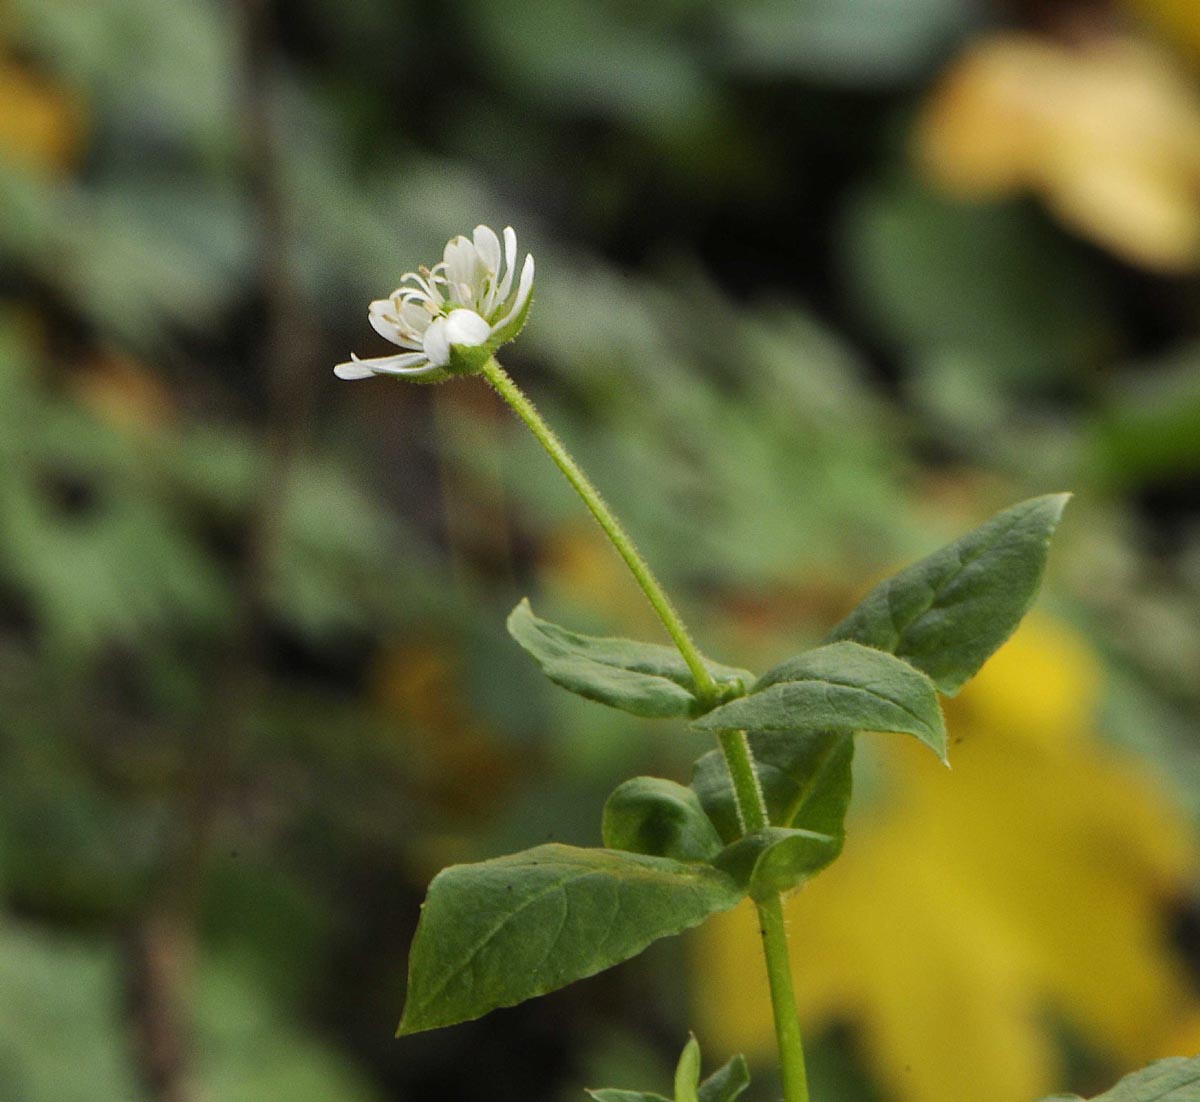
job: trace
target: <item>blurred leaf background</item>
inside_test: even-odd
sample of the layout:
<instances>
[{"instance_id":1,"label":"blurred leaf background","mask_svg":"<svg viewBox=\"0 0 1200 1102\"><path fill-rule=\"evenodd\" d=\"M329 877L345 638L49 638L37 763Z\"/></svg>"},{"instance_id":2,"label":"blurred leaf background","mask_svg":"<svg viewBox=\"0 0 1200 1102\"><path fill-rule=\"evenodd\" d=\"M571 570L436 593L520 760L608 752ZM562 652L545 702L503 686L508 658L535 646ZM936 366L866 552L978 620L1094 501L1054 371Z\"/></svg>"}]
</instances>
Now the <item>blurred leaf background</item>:
<instances>
[{"instance_id":1,"label":"blurred leaf background","mask_svg":"<svg viewBox=\"0 0 1200 1102\"><path fill-rule=\"evenodd\" d=\"M583 1084L663 1089L689 1023L713 1060L741 1048L757 1063L756 1098L777 1089L754 930L741 912L583 985L445 1032L395 1041L407 951L425 884L439 867L553 839L595 845L603 796L635 771L683 778L703 739L608 712L553 690L503 633L503 616L522 594L578 629L660 638L651 614L555 472L479 383L423 388L335 383L330 368L350 350L379 354L364 307L464 228L512 223L539 261L534 316L505 359L607 492L716 658L759 667L816 640L874 579L1023 495L1075 490L1039 613L951 708L953 773L879 737L864 738L846 857L788 905L817 1096L827 1102L1027 1102L1056 1088L1092 1093L1152 1057L1200 1051L1200 13L1186 0L471 0L432 6L392 0L9 0L0 23L0 1098L27 1102L268 1102L580 1098Z\"/></svg>"}]
</instances>

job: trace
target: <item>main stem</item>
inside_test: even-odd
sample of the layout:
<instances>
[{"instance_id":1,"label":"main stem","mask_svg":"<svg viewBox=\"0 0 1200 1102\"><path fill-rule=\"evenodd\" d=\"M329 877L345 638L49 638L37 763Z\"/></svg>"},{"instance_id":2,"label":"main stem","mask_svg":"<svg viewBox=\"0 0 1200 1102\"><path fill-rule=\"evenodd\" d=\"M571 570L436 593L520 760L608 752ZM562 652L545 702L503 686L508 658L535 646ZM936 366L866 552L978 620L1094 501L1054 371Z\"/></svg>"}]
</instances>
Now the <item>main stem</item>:
<instances>
[{"instance_id":1,"label":"main stem","mask_svg":"<svg viewBox=\"0 0 1200 1102\"><path fill-rule=\"evenodd\" d=\"M718 689L678 612L632 541L596 489L537 410L493 356L481 368L486 380L523 420L581 498L621 556L662 621L692 673L699 699L710 707L717 701ZM810 1102L801 1034L795 1001L781 898L778 894L756 902L769 982L777 1040L780 1053L785 1102ZM744 834L768 827L769 818L746 735L737 730L721 730L717 736L733 784L739 819Z\"/></svg>"},{"instance_id":2,"label":"main stem","mask_svg":"<svg viewBox=\"0 0 1200 1102\"><path fill-rule=\"evenodd\" d=\"M766 965L786 1102L808 1102L809 1095L802 1037L795 999L781 896L777 893L756 902ZM720 730L717 737L732 780L740 823L745 834L769 827L769 818L745 731Z\"/></svg>"}]
</instances>

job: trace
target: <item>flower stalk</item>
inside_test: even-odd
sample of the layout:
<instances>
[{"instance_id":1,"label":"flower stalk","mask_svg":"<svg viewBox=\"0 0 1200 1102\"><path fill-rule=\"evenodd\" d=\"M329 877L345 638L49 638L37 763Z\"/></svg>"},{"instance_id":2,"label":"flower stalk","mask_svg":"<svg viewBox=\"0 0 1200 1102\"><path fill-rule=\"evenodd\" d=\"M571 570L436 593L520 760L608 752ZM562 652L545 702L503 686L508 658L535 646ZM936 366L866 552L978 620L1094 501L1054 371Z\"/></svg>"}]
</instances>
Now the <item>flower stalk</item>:
<instances>
[{"instance_id":1,"label":"flower stalk","mask_svg":"<svg viewBox=\"0 0 1200 1102\"><path fill-rule=\"evenodd\" d=\"M664 625L688 666L701 699L711 703L717 698L718 688L680 616L648 565L601 495L524 393L492 355L483 364L482 373L492 387L524 422L581 498L626 564Z\"/></svg>"}]
</instances>

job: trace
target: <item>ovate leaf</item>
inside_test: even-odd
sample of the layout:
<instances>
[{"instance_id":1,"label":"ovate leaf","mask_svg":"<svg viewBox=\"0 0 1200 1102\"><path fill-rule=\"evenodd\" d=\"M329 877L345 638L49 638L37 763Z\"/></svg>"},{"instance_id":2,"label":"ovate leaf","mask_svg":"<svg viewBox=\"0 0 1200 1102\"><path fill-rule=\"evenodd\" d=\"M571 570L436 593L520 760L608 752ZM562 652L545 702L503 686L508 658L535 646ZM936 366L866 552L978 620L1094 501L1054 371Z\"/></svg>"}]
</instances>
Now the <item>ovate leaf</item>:
<instances>
[{"instance_id":1,"label":"ovate leaf","mask_svg":"<svg viewBox=\"0 0 1200 1102\"><path fill-rule=\"evenodd\" d=\"M1004 511L970 533L876 586L828 636L831 641L850 640L896 655L925 672L943 694L954 695L1013 632L1034 600L1043 574L1050 540L1070 495L1054 494L1028 500Z\"/></svg>"},{"instance_id":2,"label":"ovate leaf","mask_svg":"<svg viewBox=\"0 0 1200 1102\"><path fill-rule=\"evenodd\" d=\"M1191 1059L1175 1058L1158 1061L1126 1077L1110 1090L1094 1098L1091 1102L1196 1102L1200 1097L1200 1056ZM1042 1102L1084 1102L1078 1095L1062 1095L1047 1099Z\"/></svg>"},{"instance_id":3,"label":"ovate leaf","mask_svg":"<svg viewBox=\"0 0 1200 1102\"><path fill-rule=\"evenodd\" d=\"M408 996L398 1034L404 1035L476 1018L496 1008L510 1006L597 973L639 953L654 940L690 928L711 914L734 906L743 895L732 879L710 866L613 851L552 844L477 864L453 866L442 871L431 884L410 954Z\"/></svg>"},{"instance_id":4,"label":"ovate leaf","mask_svg":"<svg viewBox=\"0 0 1200 1102\"><path fill-rule=\"evenodd\" d=\"M621 784L607 800L603 814L602 831L604 843L607 848L684 861L709 861L721 850L722 841L693 790L666 779L649 777L635 777Z\"/></svg>"},{"instance_id":5,"label":"ovate leaf","mask_svg":"<svg viewBox=\"0 0 1200 1102\"><path fill-rule=\"evenodd\" d=\"M728 874L754 898L760 900L791 890L830 864L841 850L842 838L809 831L770 827L747 835L728 846L715 860L716 866Z\"/></svg>"},{"instance_id":6,"label":"ovate leaf","mask_svg":"<svg viewBox=\"0 0 1200 1102\"><path fill-rule=\"evenodd\" d=\"M793 731L752 733L748 737L771 826L800 828L841 838L852 789L853 735L847 731ZM741 835L733 788L722 753L714 750L701 757L696 764L691 786L724 843L731 843Z\"/></svg>"},{"instance_id":7,"label":"ovate leaf","mask_svg":"<svg viewBox=\"0 0 1200 1102\"><path fill-rule=\"evenodd\" d=\"M642 717L661 718L697 715L700 709L691 672L676 648L624 639L592 637L570 631L535 616L527 600L522 600L509 616L507 624L510 634L538 663L547 676L557 684L581 696ZM706 661L706 667L729 696L740 695L753 680L752 673Z\"/></svg>"},{"instance_id":8,"label":"ovate leaf","mask_svg":"<svg viewBox=\"0 0 1200 1102\"><path fill-rule=\"evenodd\" d=\"M848 732L867 729L912 734L945 760L947 735L933 683L917 669L894 656L851 642L837 642L803 653L766 673L750 694L720 706L698 719L694 725L704 729L742 729L753 732L819 729Z\"/></svg>"}]
</instances>

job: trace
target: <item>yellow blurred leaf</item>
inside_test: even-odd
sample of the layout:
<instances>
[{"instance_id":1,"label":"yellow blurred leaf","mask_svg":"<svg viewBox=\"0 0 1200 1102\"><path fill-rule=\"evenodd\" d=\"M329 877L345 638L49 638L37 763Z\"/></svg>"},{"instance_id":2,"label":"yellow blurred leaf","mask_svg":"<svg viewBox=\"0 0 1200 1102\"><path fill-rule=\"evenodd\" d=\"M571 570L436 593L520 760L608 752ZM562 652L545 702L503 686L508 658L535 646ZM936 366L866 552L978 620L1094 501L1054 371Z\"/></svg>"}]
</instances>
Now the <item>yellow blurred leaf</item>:
<instances>
[{"instance_id":1,"label":"yellow blurred leaf","mask_svg":"<svg viewBox=\"0 0 1200 1102\"><path fill-rule=\"evenodd\" d=\"M0 157L30 168L59 173L69 171L79 155L83 130L83 110L79 103L55 84L20 65L0 59Z\"/></svg>"},{"instance_id":2,"label":"yellow blurred leaf","mask_svg":"<svg viewBox=\"0 0 1200 1102\"><path fill-rule=\"evenodd\" d=\"M460 662L447 645L427 641L422 643L397 643L383 650L372 671L371 694L383 710L402 722L398 733L408 741L408 768L430 799L451 814L476 818L491 811L504 797L518 770L518 762L485 720L470 710L462 699Z\"/></svg>"},{"instance_id":3,"label":"yellow blurred leaf","mask_svg":"<svg viewBox=\"0 0 1200 1102\"><path fill-rule=\"evenodd\" d=\"M915 133L917 159L935 184L964 199L985 199L1028 189L1038 194L1063 222L1132 263L1167 272L1194 269L1200 262L1200 98L1192 81L1176 69L1166 52L1133 37L1103 37L1073 47L1029 34L1005 33L979 40L958 60L927 102Z\"/></svg>"},{"instance_id":4,"label":"yellow blurred leaf","mask_svg":"<svg viewBox=\"0 0 1200 1102\"><path fill-rule=\"evenodd\" d=\"M949 707L953 772L941 770L904 741L869 735L859 740L867 776L882 788L874 800L858 797L843 858L788 902L798 1000L810 1030L840 1019L855 1022L878 1080L901 1102L1007 1102L1038 1097L1061 1085L1045 1010L1059 1016L1121 1066L1136 1066L1159 1055L1182 1021L1200 1012L1162 928L1163 905L1195 871L1196 852L1186 824L1136 762L1105 748L1090 728L1100 682L1098 664L1081 640L1061 626L1034 617ZM697 1006L705 1036L724 1049L766 1054L774 1043L753 911L742 909L711 921L694 940Z\"/></svg>"},{"instance_id":5,"label":"yellow blurred leaf","mask_svg":"<svg viewBox=\"0 0 1200 1102\"><path fill-rule=\"evenodd\" d=\"M101 352L88 360L83 369L71 377L71 386L78 400L99 418L116 428L128 431L161 430L173 423L177 412L176 404L169 388L145 366L131 357L116 352Z\"/></svg>"},{"instance_id":6,"label":"yellow blurred leaf","mask_svg":"<svg viewBox=\"0 0 1200 1102\"><path fill-rule=\"evenodd\" d=\"M1124 0L1124 6L1164 32L1169 37L1200 57L1200 6L1193 0Z\"/></svg>"}]
</instances>

